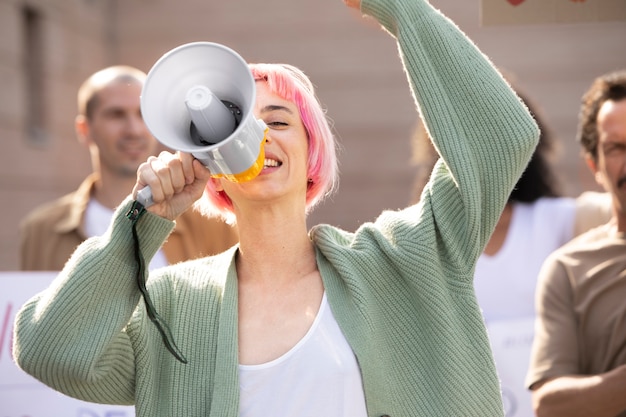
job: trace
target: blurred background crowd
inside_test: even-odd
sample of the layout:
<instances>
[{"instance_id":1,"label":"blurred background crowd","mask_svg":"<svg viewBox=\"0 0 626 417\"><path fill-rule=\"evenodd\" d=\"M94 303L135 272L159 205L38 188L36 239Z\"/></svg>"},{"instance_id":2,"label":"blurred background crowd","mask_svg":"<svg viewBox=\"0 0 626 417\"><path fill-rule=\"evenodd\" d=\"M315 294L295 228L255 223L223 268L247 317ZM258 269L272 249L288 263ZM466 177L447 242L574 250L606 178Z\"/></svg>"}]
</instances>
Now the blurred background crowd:
<instances>
[{"instance_id":1,"label":"blurred background crowd","mask_svg":"<svg viewBox=\"0 0 626 417\"><path fill-rule=\"evenodd\" d=\"M413 104L405 85L406 80L389 35L364 26L359 16L348 13L339 0L319 0L307 2L242 0L235 2L140 0L0 0L0 132L4 148L0 155L0 199L3 203L0 230L0 270L18 270L19 222L33 207L74 190L91 170L87 149L77 142L73 121L76 110L76 91L86 77L102 67L119 64L131 65L146 71L165 53L176 46L193 41L217 41L234 49L250 62L289 62L303 69L314 80L340 142L341 191L313 212L308 223L329 222L348 229L373 218L382 208L402 208L409 202L417 168L411 157L410 138L416 126ZM608 71L626 67L626 56L621 52L626 38L625 1L588 0L579 4L587 10L572 22L498 22L499 9L485 0L433 0L433 4L454 20L498 66L512 75L516 84L532 99L552 128L557 145L554 163L568 195L575 196L585 190L598 188L583 163L575 136L580 97L593 78ZM598 22L590 11L607 5L619 12ZM542 1L548 17L553 1Z\"/></svg>"}]
</instances>

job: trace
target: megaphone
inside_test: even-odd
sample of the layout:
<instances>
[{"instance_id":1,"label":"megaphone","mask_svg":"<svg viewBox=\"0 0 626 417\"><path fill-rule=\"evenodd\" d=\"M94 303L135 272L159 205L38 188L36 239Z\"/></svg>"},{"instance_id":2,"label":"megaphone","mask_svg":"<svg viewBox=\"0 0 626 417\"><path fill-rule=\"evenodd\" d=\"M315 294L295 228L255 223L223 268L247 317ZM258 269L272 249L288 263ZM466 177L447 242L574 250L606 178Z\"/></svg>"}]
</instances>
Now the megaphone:
<instances>
[{"instance_id":1,"label":"megaphone","mask_svg":"<svg viewBox=\"0 0 626 417\"><path fill-rule=\"evenodd\" d=\"M193 42L176 47L162 56L149 71L141 93L141 112L147 127L162 144L174 150L190 153L210 170L213 177L223 177L235 182L248 181L257 176L263 168L265 136L268 130L264 121L255 119L253 113L256 95L255 81L246 61L232 49L220 44L209 42ZM151 190L147 187L138 192L137 201L147 207L153 204Z\"/></svg>"}]
</instances>

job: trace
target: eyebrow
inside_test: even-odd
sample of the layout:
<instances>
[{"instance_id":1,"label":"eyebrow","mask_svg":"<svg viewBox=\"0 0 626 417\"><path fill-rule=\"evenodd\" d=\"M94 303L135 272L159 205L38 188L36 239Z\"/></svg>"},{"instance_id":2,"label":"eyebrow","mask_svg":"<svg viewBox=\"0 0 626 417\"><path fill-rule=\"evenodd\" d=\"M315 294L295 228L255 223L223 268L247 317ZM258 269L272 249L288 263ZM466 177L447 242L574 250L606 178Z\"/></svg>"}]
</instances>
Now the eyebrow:
<instances>
[{"instance_id":1,"label":"eyebrow","mask_svg":"<svg viewBox=\"0 0 626 417\"><path fill-rule=\"evenodd\" d=\"M287 107L279 105L265 105L260 111L261 113L265 113L275 111L284 111L290 114L293 114L292 110Z\"/></svg>"}]
</instances>

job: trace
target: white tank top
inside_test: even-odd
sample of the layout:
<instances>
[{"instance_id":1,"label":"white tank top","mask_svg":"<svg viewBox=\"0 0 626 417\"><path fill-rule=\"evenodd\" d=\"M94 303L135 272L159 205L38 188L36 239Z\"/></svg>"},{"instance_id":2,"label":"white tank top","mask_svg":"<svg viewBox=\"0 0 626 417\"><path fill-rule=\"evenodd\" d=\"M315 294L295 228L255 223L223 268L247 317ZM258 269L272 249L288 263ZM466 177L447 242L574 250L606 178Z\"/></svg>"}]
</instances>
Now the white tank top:
<instances>
[{"instance_id":1,"label":"white tank top","mask_svg":"<svg viewBox=\"0 0 626 417\"><path fill-rule=\"evenodd\" d=\"M334 317L324 294L318 314L306 335L290 350L279 358L260 365L239 365L240 401L239 417L304 417L335 416L366 417L367 414L360 370L356 358L347 342Z\"/></svg>"}]
</instances>

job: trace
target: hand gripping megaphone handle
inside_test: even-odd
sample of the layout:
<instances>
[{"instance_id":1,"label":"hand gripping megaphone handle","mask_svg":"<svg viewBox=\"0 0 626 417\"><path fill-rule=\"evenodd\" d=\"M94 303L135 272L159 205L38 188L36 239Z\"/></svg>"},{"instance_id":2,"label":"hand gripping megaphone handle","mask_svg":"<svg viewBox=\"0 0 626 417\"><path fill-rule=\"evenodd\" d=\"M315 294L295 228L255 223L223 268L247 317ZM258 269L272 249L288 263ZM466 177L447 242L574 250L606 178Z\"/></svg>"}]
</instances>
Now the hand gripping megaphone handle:
<instances>
[{"instance_id":1,"label":"hand gripping megaphone handle","mask_svg":"<svg viewBox=\"0 0 626 417\"><path fill-rule=\"evenodd\" d=\"M173 49L161 57L148 73L141 95L141 109L143 118L149 130L162 144L173 150L190 153L208 168L215 178L224 178L238 182L251 180L263 169L265 136L268 130L264 121L256 119L253 112L256 100L256 82L246 61L233 50L223 45L207 42L192 42ZM153 205L154 201L149 186L137 192L137 201L146 207Z\"/></svg>"},{"instance_id":2,"label":"hand gripping megaphone handle","mask_svg":"<svg viewBox=\"0 0 626 417\"><path fill-rule=\"evenodd\" d=\"M147 186L142 189L138 191L136 199L136 201L143 205L146 209L154 204L154 202L150 186Z\"/></svg>"},{"instance_id":3,"label":"hand gripping megaphone handle","mask_svg":"<svg viewBox=\"0 0 626 417\"><path fill-rule=\"evenodd\" d=\"M215 178L225 178L234 182L241 182L248 181L256 177L263 168L265 155L264 147L269 129L263 121L259 119L256 124L257 128L262 134L262 138L259 147L258 155L256 159L246 170L236 174L223 174L225 173L212 174L211 176ZM148 208L154 204L153 197L150 186L146 186L137 192L136 201L144 206L144 208Z\"/></svg>"}]
</instances>

